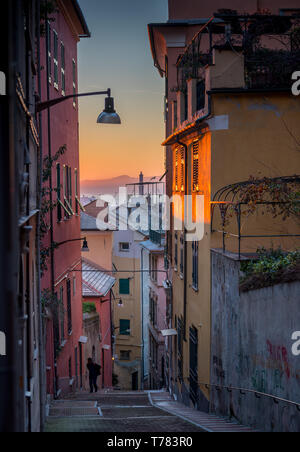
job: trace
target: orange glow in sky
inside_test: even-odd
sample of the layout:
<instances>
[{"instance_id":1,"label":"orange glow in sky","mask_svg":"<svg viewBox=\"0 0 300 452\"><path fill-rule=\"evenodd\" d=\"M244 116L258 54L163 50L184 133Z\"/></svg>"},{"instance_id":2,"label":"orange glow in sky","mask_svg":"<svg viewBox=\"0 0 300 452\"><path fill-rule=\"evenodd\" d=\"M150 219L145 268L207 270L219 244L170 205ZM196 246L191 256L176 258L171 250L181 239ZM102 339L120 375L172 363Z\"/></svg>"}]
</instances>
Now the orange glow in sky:
<instances>
[{"instance_id":1,"label":"orange glow in sky","mask_svg":"<svg viewBox=\"0 0 300 452\"><path fill-rule=\"evenodd\" d=\"M142 0L113 0L104 3L97 0L80 0L80 4L92 34L92 39L83 39L79 45L79 92L97 91L111 88L115 103L115 107L122 120L122 125L96 125L97 117L104 107L105 96L83 98L80 102L80 180L91 180L106 179L123 175L135 177L142 171L147 177L160 176L164 174L164 148L160 145L164 139L163 103L164 93L164 81L154 67L148 37L147 24L151 22L164 22L167 18L167 0L154 0L150 2Z\"/></svg>"}]
</instances>

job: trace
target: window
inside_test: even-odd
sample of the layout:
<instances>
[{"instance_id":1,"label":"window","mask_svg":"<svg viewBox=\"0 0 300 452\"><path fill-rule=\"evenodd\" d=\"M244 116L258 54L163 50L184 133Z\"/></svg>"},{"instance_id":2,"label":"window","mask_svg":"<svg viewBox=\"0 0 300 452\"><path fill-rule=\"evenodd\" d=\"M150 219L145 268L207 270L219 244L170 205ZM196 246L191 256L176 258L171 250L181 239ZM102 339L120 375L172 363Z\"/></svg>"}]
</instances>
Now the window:
<instances>
[{"instance_id":1,"label":"window","mask_svg":"<svg viewBox=\"0 0 300 452\"><path fill-rule=\"evenodd\" d=\"M78 216L79 213L79 209L81 204L79 200L78 191L78 169L76 169L74 170L75 184L75 211Z\"/></svg>"},{"instance_id":2,"label":"window","mask_svg":"<svg viewBox=\"0 0 300 452\"><path fill-rule=\"evenodd\" d=\"M130 354L131 352L126 350L125 352L125 350L121 350L120 353L120 360L125 361L129 361L130 359Z\"/></svg>"},{"instance_id":3,"label":"window","mask_svg":"<svg viewBox=\"0 0 300 452\"><path fill-rule=\"evenodd\" d=\"M178 357L177 365L178 377L181 382L183 379L183 349L184 329L184 323L182 318L178 318L177 325L177 330L178 334L177 339L177 353L178 351L177 359Z\"/></svg>"},{"instance_id":4,"label":"window","mask_svg":"<svg viewBox=\"0 0 300 452\"><path fill-rule=\"evenodd\" d=\"M68 334L71 335L72 333L72 312L71 287L71 281L69 280L67 280L67 306L68 324Z\"/></svg>"},{"instance_id":5,"label":"window","mask_svg":"<svg viewBox=\"0 0 300 452\"><path fill-rule=\"evenodd\" d=\"M205 99L206 89L205 80L202 80L197 82L197 107L196 105L197 111L201 110L205 108Z\"/></svg>"},{"instance_id":6,"label":"window","mask_svg":"<svg viewBox=\"0 0 300 452\"><path fill-rule=\"evenodd\" d=\"M74 213L72 207L72 185L71 172L71 168L65 165L64 164L63 171L63 183L64 203L64 207L66 214L65 218L68 218L75 214Z\"/></svg>"},{"instance_id":7,"label":"window","mask_svg":"<svg viewBox=\"0 0 300 452\"><path fill-rule=\"evenodd\" d=\"M158 298L155 293L151 290L150 291L149 295L150 307L150 320L153 325L156 326L157 324L158 302L157 304Z\"/></svg>"},{"instance_id":8,"label":"window","mask_svg":"<svg viewBox=\"0 0 300 452\"><path fill-rule=\"evenodd\" d=\"M47 23L47 38L48 56L48 64L49 80L50 85L52 82L52 47L51 32L51 28L49 20Z\"/></svg>"},{"instance_id":9,"label":"window","mask_svg":"<svg viewBox=\"0 0 300 452\"><path fill-rule=\"evenodd\" d=\"M54 39L53 59L54 65L54 86L57 90L58 88L58 81L59 83L58 76L58 36L56 32L57 31L53 31Z\"/></svg>"},{"instance_id":10,"label":"window","mask_svg":"<svg viewBox=\"0 0 300 452\"><path fill-rule=\"evenodd\" d=\"M76 99L75 95L77 94L76 81L77 80L76 73L76 64L75 60L72 61L73 69L73 95L74 93L73 104L74 108L76 108L77 102L76 104Z\"/></svg>"},{"instance_id":11,"label":"window","mask_svg":"<svg viewBox=\"0 0 300 452\"><path fill-rule=\"evenodd\" d=\"M69 369L69 378L71 381L72 377L72 360L73 359L69 358L69 367L68 365Z\"/></svg>"},{"instance_id":12,"label":"window","mask_svg":"<svg viewBox=\"0 0 300 452\"><path fill-rule=\"evenodd\" d=\"M60 330L61 342L62 344L65 340L65 319L64 300L64 290L62 286L61 285L60 292Z\"/></svg>"},{"instance_id":13,"label":"window","mask_svg":"<svg viewBox=\"0 0 300 452\"><path fill-rule=\"evenodd\" d=\"M59 321L59 316L58 303L55 304L53 311L53 322L54 338L55 350L57 351L59 348L60 344L60 340ZM58 300L58 295L59 294L55 293L55 297L56 303Z\"/></svg>"},{"instance_id":14,"label":"window","mask_svg":"<svg viewBox=\"0 0 300 452\"><path fill-rule=\"evenodd\" d=\"M130 320L121 319L120 322L120 335L123 335L130 336Z\"/></svg>"},{"instance_id":15,"label":"window","mask_svg":"<svg viewBox=\"0 0 300 452\"><path fill-rule=\"evenodd\" d=\"M76 281L76 277L73 277L73 296L76 296L76 285L77 287Z\"/></svg>"},{"instance_id":16,"label":"window","mask_svg":"<svg viewBox=\"0 0 300 452\"><path fill-rule=\"evenodd\" d=\"M180 241L180 272L182 276L184 273L184 239L182 235L181 234Z\"/></svg>"},{"instance_id":17,"label":"window","mask_svg":"<svg viewBox=\"0 0 300 452\"><path fill-rule=\"evenodd\" d=\"M66 86L65 69L65 47L63 43L61 41L61 84L62 94L65 95Z\"/></svg>"},{"instance_id":18,"label":"window","mask_svg":"<svg viewBox=\"0 0 300 452\"><path fill-rule=\"evenodd\" d=\"M157 270L158 260L157 256L153 255L150 255L150 271L151 279L155 282L157 282Z\"/></svg>"},{"instance_id":19,"label":"window","mask_svg":"<svg viewBox=\"0 0 300 452\"><path fill-rule=\"evenodd\" d=\"M177 147L175 155L175 191L178 191L179 189L179 185L178 187L179 181L179 150Z\"/></svg>"},{"instance_id":20,"label":"window","mask_svg":"<svg viewBox=\"0 0 300 452\"><path fill-rule=\"evenodd\" d=\"M119 282L119 294L122 295L130 295L130 279L120 279Z\"/></svg>"},{"instance_id":21,"label":"window","mask_svg":"<svg viewBox=\"0 0 300 452\"><path fill-rule=\"evenodd\" d=\"M6 94L6 74L2 71L0 71L0 96L5 96Z\"/></svg>"},{"instance_id":22,"label":"window","mask_svg":"<svg viewBox=\"0 0 300 452\"><path fill-rule=\"evenodd\" d=\"M130 248L130 244L127 242L123 242L119 243L119 248L120 252L129 252Z\"/></svg>"},{"instance_id":23,"label":"window","mask_svg":"<svg viewBox=\"0 0 300 452\"><path fill-rule=\"evenodd\" d=\"M185 152L183 147L182 147L180 152L181 164L181 191L184 191L185 187Z\"/></svg>"},{"instance_id":24,"label":"window","mask_svg":"<svg viewBox=\"0 0 300 452\"><path fill-rule=\"evenodd\" d=\"M193 143L193 191L198 191L199 189L199 141L197 141Z\"/></svg>"},{"instance_id":25,"label":"window","mask_svg":"<svg viewBox=\"0 0 300 452\"><path fill-rule=\"evenodd\" d=\"M59 223L62 219L61 193L61 169L60 164L57 164L57 220Z\"/></svg>"},{"instance_id":26,"label":"window","mask_svg":"<svg viewBox=\"0 0 300 452\"><path fill-rule=\"evenodd\" d=\"M198 241L194 241L192 244L192 272L193 288L196 290L198 290L199 271L198 270L198 249L199 245Z\"/></svg>"},{"instance_id":27,"label":"window","mask_svg":"<svg viewBox=\"0 0 300 452\"><path fill-rule=\"evenodd\" d=\"M175 271L177 271L178 265L178 234L176 231L175 236L175 244L174 261Z\"/></svg>"}]
</instances>

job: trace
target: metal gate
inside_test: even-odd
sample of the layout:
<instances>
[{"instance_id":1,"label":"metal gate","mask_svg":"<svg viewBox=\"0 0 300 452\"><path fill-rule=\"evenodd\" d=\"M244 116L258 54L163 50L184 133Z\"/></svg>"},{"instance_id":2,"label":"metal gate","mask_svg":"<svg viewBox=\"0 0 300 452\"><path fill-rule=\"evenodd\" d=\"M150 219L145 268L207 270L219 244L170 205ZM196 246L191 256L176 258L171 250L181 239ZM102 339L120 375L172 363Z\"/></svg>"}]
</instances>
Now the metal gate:
<instances>
[{"instance_id":1,"label":"metal gate","mask_svg":"<svg viewBox=\"0 0 300 452\"><path fill-rule=\"evenodd\" d=\"M192 327L190 329L190 337L189 335L190 341L190 397L195 406L198 400L198 332L196 328Z\"/></svg>"}]
</instances>

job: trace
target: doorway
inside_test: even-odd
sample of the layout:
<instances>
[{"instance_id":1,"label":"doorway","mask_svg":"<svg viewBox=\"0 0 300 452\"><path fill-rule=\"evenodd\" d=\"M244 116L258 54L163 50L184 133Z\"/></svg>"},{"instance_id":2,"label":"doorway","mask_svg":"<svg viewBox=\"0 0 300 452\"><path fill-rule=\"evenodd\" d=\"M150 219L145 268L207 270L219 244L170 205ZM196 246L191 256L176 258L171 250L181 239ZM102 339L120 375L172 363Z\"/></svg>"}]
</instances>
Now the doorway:
<instances>
[{"instance_id":1,"label":"doorway","mask_svg":"<svg viewBox=\"0 0 300 452\"><path fill-rule=\"evenodd\" d=\"M139 376L138 372L136 372L132 374L132 390L134 391L138 391L139 387L138 382L138 376Z\"/></svg>"}]
</instances>

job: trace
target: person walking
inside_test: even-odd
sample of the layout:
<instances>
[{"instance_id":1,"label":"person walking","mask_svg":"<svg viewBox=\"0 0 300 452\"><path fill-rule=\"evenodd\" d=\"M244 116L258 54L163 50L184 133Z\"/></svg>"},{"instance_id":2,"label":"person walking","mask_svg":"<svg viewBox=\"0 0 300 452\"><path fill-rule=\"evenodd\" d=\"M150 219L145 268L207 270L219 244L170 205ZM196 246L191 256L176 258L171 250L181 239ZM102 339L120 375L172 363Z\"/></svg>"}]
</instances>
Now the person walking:
<instances>
[{"instance_id":1,"label":"person walking","mask_svg":"<svg viewBox=\"0 0 300 452\"><path fill-rule=\"evenodd\" d=\"M98 392L97 379L100 376L101 372L101 367L93 362L92 358L90 358L88 359L87 368L89 372L90 394L91 393L93 393L95 389L95 393L97 393Z\"/></svg>"}]
</instances>

